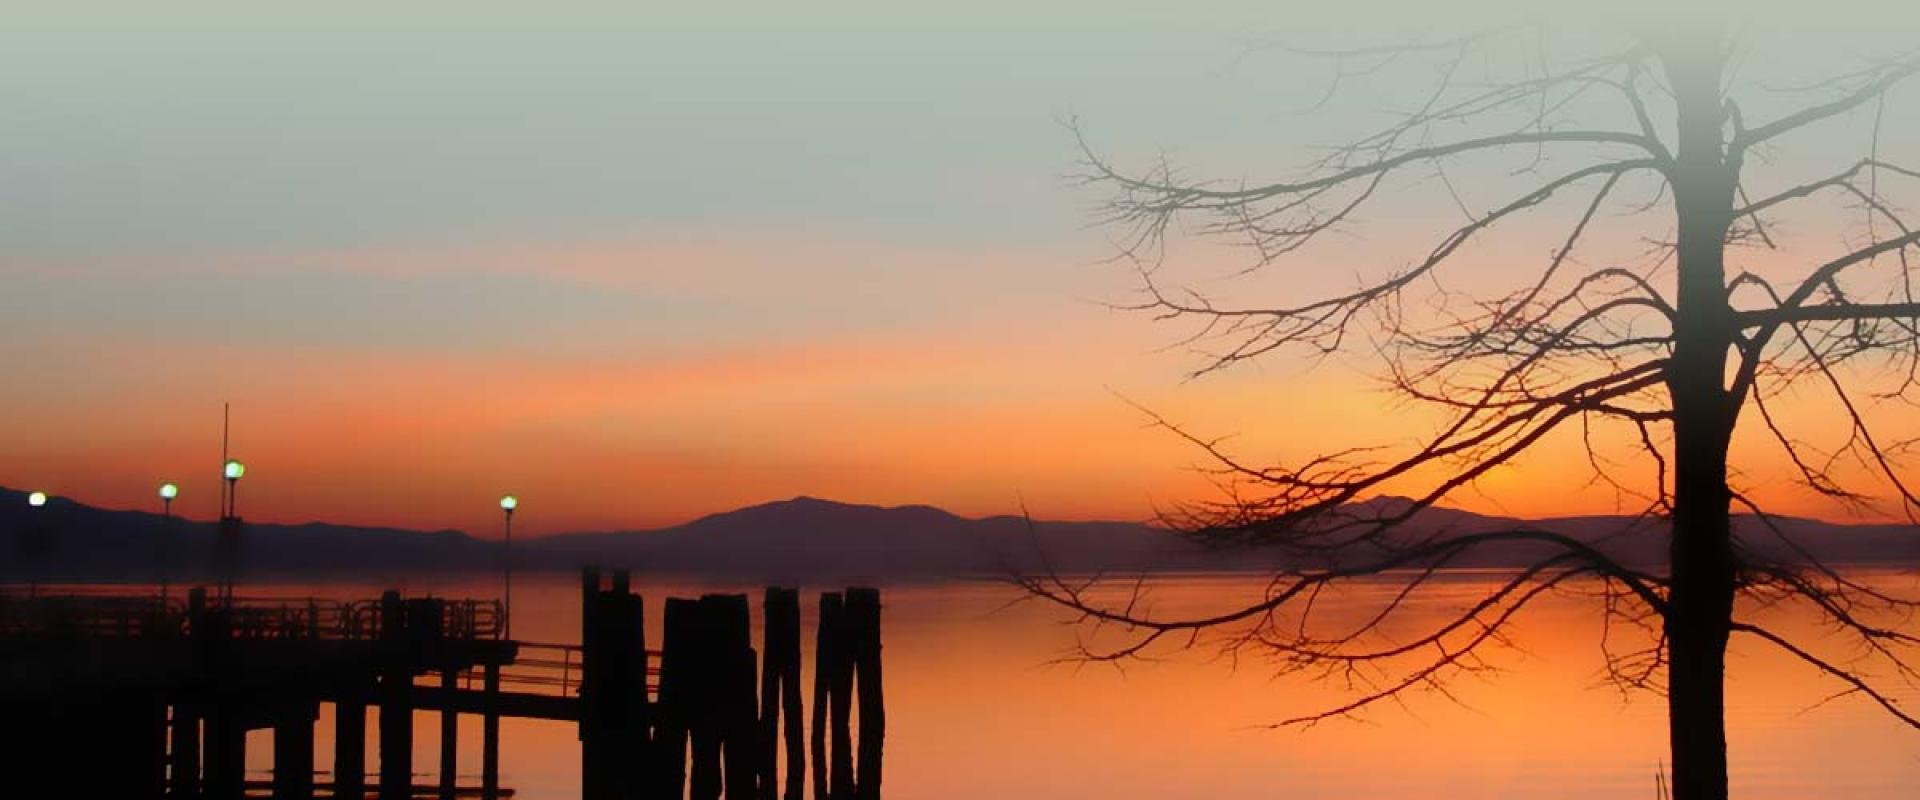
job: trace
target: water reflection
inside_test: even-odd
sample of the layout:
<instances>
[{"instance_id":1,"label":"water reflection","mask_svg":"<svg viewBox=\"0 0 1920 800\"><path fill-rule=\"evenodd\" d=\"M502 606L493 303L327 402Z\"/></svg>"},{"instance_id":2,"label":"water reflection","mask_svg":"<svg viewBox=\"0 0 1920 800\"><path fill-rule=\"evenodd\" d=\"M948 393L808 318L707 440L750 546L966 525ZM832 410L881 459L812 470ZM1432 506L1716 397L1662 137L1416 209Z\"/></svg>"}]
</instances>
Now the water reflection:
<instances>
[{"instance_id":1,"label":"water reflection","mask_svg":"<svg viewBox=\"0 0 1920 800\"><path fill-rule=\"evenodd\" d=\"M893 798L1049 797L1054 798L1278 797L1360 798L1650 798L1654 774L1665 754L1664 708L1659 698L1642 695L1625 700L1602 681L1597 616L1582 597L1555 597L1539 604L1520 624L1517 650L1495 659L1504 672L1454 683L1458 704L1437 696L1413 696L1405 707L1372 712L1363 723L1335 722L1304 730L1267 730L1260 726L1338 701L1339 689L1290 679L1276 682L1260 662L1231 663L1203 649L1121 668L1053 664L1081 632L1053 608L1015 600L1014 589L991 583L891 586L886 590L887 794ZM1822 797L1907 798L1920 779L1920 737L1864 703L1844 698L1807 711L1833 692L1811 670L1764 650L1737 646L1730 656L1729 723L1733 790L1741 799ZM579 797L579 749L573 724L503 720L502 782L533 800ZM580 627L577 577L558 575L516 578L516 635L534 641L577 642ZM1166 581L1154 596L1163 609L1200 608L1258 590L1252 579L1209 577ZM636 580L635 590L647 596L648 629L659 630L660 597L758 590L744 584ZM412 580L406 591L490 597L498 583ZM416 765L436 763L438 716L422 712L416 720ZM461 764L478 764L478 718L461 717ZM363 596L379 584L284 588L284 592ZM257 731L248 748L257 770L268 767L268 731ZM331 753L332 719L322 715L317 747ZM805 603L803 630L813 630L814 603ZM1780 627L1811 624L1811 620L1773 620ZM1462 593L1480 588L1464 577Z\"/></svg>"}]
</instances>

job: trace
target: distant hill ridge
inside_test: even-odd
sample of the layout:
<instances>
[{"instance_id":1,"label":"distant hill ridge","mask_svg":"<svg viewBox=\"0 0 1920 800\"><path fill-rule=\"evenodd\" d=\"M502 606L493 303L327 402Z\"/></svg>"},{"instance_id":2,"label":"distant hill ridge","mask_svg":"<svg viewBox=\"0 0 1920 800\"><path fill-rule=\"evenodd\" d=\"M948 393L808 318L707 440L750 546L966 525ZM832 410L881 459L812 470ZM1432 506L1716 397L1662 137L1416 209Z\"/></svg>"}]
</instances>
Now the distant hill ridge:
<instances>
[{"instance_id":1,"label":"distant hill ridge","mask_svg":"<svg viewBox=\"0 0 1920 800\"><path fill-rule=\"evenodd\" d=\"M1116 571L1257 571L1273 567L1277 555L1257 550L1210 551L1157 527L1135 522L1030 520L1015 516L965 518L925 504L888 507L837 502L804 496L722 512L661 529L561 534L516 542L515 563L528 568L569 568L585 564L631 567L645 572L729 575L771 580L926 579L1051 569L1067 572ZM38 579L152 580L163 556L176 580L203 573L217 534L213 523L175 519L170 530L159 514L101 509L58 498L45 509L29 509L20 491L0 489L0 577L16 581L29 571ZM440 571L491 571L503 563L500 543L449 530L432 532L316 523L294 525L250 523L243 548L250 573L320 577ZM1628 562L1659 563L1666 542L1661 522L1610 516L1571 517L1529 521L1437 507L1421 511L1407 529L1409 534L1464 533L1522 527L1550 530L1593 542ZM1920 530L1911 525L1843 525L1789 517L1778 523L1793 539L1827 561L1851 564L1920 566ZM1793 558L1793 551L1750 518L1739 524L1745 545L1769 557ZM1525 551L1489 551L1468 566L1498 567L1520 562ZM1356 506L1375 514L1405 508L1406 498L1380 497Z\"/></svg>"}]
</instances>

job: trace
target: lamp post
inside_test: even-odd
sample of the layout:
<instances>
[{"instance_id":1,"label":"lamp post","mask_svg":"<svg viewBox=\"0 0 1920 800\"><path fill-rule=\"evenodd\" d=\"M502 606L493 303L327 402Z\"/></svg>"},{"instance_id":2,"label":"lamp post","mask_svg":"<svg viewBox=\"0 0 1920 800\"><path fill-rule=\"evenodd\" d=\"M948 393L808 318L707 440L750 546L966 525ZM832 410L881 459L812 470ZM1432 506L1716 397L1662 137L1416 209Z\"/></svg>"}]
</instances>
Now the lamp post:
<instances>
[{"instance_id":1,"label":"lamp post","mask_svg":"<svg viewBox=\"0 0 1920 800\"><path fill-rule=\"evenodd\" d=\"M27 502L30 508L34 509L32 518L28 525L25 550L29 560L35 562L29 575L29 597L37 596L38 582L40 577L39 551L45 544L46 532L46 523L42 509L47 505L49 498L45 492L35 491L27 495Z\"/></svg>"},{"instance_id":2,"label":"lamp post","mask_svg":"<svg viewBox=\"0 0 1920 800\"><path fill-rule=\"evenodd\" d=\"M238 566L239 539L241 523L237 513L237 484L246 473L246 466L238 460L227 459L222 467L226 490L225 495L226 505L221 518L222 580L222 599L226 604L231 605Z\"/></svg>"},{"instance_id":3,"label":"lamp post","mask_svg":"<svg viewBox=\"0 0 1920 800\"><path fill-rule=\"evenodd\" d=\"M169 550L168 546L172 532L172 523L171 504L180 491L175 483L167 482L159 487L158 494L163 504L163 524L160 541L158 546L159 552L160 588L162 604L166 603L169 593Z\"/></svg>"},{"instance_id":4,"label":"lamp post","mask_svg":"<svg viewBox=\"0 0 1920 800\"><path fill-rule=\"evenodd\" d=\"M499 503L504 515L504 608L503 633L507 639L511 639L511 624L512 620L511 597L513 556L511 535L513 515L518 505L518 498L510 494L502 497Z\"/></svg>"}]
</instances>

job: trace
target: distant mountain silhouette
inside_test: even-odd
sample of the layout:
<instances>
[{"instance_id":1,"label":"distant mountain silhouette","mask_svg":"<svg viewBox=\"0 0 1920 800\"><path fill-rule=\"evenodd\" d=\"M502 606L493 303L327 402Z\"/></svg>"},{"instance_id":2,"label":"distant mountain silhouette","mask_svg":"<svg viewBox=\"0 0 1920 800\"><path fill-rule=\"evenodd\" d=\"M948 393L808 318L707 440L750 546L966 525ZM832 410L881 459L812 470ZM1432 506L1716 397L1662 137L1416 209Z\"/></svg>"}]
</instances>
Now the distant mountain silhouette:
<instances>
[{"instance_id":1,"label":"distant mountain silhouette","mask_svg":"<svg viewBox=\"0 0 1920 800\"><path fill-rule=\"evenodd\" d=\"M516 542L515 562L523 566L562 569L588 564L632 568L645 573L688 573L783 581L928 579L1050 569L1063 572L1258 571L1275 565L1278 554L1256 550L1210 550L1160 528L1133 522L1030 521L1016 516L965 518L925 505L882 507L800 497L721 513L664 529L564 534ZM0 578L150 580L163 553L176 579L207 575L217 531L214 523L174 520L171 532L159 514L98 509L57 498L36 515L17 491L0 489ZM248 524L244 549L249 574L324 577L412 572L496 570L501 564L500 544L454 531L429 532L313 523L302 525ZM1445 535L1524 527L1554 531L1592 543L1628 562L1658 563L1665 545L1664 522L1611 516L1568 517L1532 521L1430 507L1404 528L1403 536ZM1910 525L1840 525L1788 517L1777 524L1800 545L1830 563L1920 566L1920 529ZM1796 551L1751 518L1739 521L1743 544L1761 557L1796 561ZM1387 514L1406 508L1405 498L1381 497L1350 507L1356 515ZM1527 553L1514 549L1490 552L1460 566L1496 567L1518 563Z\"/></svg>"},{"instance_id":2,"label":"distant mountain silhouette","mask_svg":"<svg viewBox=\"0 0 1920 800\"><path fill-rule=\"evenodd\" d=\"M876 507L801 497L712 515L675 527L651 531L569 534L543 538L536 546L559 559L596 560L657 572L723 572L775 577L820 576L875 579L899 575L934 576L991 573L1042 568L1042 555L1064 557L1057 569L1083 571L1172 563L1194 548L1163 530L1136 523L1034 521L1008 515L970 520L930 506Z\"/></svg>"},{"instance_id":3,"label":"distant mountain silhouette","mask_svg":"<svg viewBox=\"0 0 1920 800\"><path fill-rule=\"evenodd\" d=\"M904 576L934 577L1052 569L1063 572L1195 571L1258 571L1274 567L1280 555L1258 550L1206 548L1164 529L1140 523L1033 521L1007 515L970 520L929 506L877 507L801 497L708 516L680 526L650 531L567 534L541 539L534 545L554 563L591 561L659 572L711 572L775 578L827 576L874 579ZM1663 560L1666 538L1663 520L1607 516L1570 517L1532 521L1431 507L1418 513L1399 533L1404 536L1447 535L1520 528L1549 530L1591 543L1629 563L1656 564ZM1920 565L1920 529L1910 525L1843 525L1784 517L1775 523L1805 549L1834 564ZM1793 562L1801 557L1755 519L1739 520L1744 540L1756 555ZM1403 512L1411 500L1382 496L1351 507L1357 517ZM1488 551L1462 567L1497 567L1523 563L1527 548Z\"/></svg>"},{"instance_id":4,"label":"distant mountain silhouette","mask_svg":"<svg viewBox=\"0 0 1920 800\"><path fill-rule=\"evenodd\" d=\"M218 523L175 518L170 521L157 513L99 509L56 496L44 508L30 509L22 492L0 488L0 580L76 580L143 581L157 578L163 565L171 579L182 580L210 578ZM395 573L498 568L500 561L495 545L454 530L430 531L336 525L318 522L294 525L251 523L245 524L243 562L248 573L317 577L364 573L369 569Z\"/></svg>"}]
</instances>

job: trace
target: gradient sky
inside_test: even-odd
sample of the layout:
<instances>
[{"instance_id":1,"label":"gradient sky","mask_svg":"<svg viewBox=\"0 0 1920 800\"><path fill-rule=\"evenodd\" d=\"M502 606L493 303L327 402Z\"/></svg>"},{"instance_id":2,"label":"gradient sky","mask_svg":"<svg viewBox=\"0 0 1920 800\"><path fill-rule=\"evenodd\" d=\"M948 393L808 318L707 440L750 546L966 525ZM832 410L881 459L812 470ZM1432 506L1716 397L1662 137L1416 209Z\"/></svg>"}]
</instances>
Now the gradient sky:
<instances>
[{"instance_id":1,"label":"gradient sky","mask_svg":"<svg viewBox=\"0 0 1920 800\"><path fill-rule=\"evenodd\" d=\"M163 478L183 483L187 514L212 516L221 401L234 403L236 453L252 466L241 500L249 517L492 529L495 496L520 492L529 531L648 526L798 493L879 504L927 502L965 513L1130 518L1204 491L1192 449L1148 427L1119 394L1213 433L1243 432L1253 452L1292 458L1357 443L1402 442L1431 426L1431 416L1395 405L1356 367L1282 360L1223 377L1183 383L1194 358L1170 346L1180 332L1105 307L1133 286L1088 210L1099 197L1075 188L1071 116L1122 158L1170 154L1228 176L1301 163L1307 150L1367 126L1391 100L1302 117L1325 78L1260 46L1273 41L1369 41L1377 15L1274 20L1275 5L945 4L937 11L868 4L638 8L625 4L501 11L475 4L416 5L399 17L379 5L336 3L280 17L248 5L30 12L0 36L0 357L12 375L0 400L0 483L137 508ZM1561 448L1488 480L1460 504L1527 515L1613 510ZM1784 511L1837 516L1757 465L1753 478ZM1199 248L1185 263L1224 274L1235 257ZM1918 126L1909 114L1882 145L1913 152ZM1432 18L1398 13L1391 33L1429 30ZM1421 208L1386 205L1384 222L1421 221ZM1853 139L1813 142L1810 157L1846 153ZM1378 240L1355 240L1351 256L1389 258ZM1804 35L1805 21L1781 18L1761 33ZM1506 251L1488 250L1482 269L1498 272Z\"/></svg>"}]
</instances>

